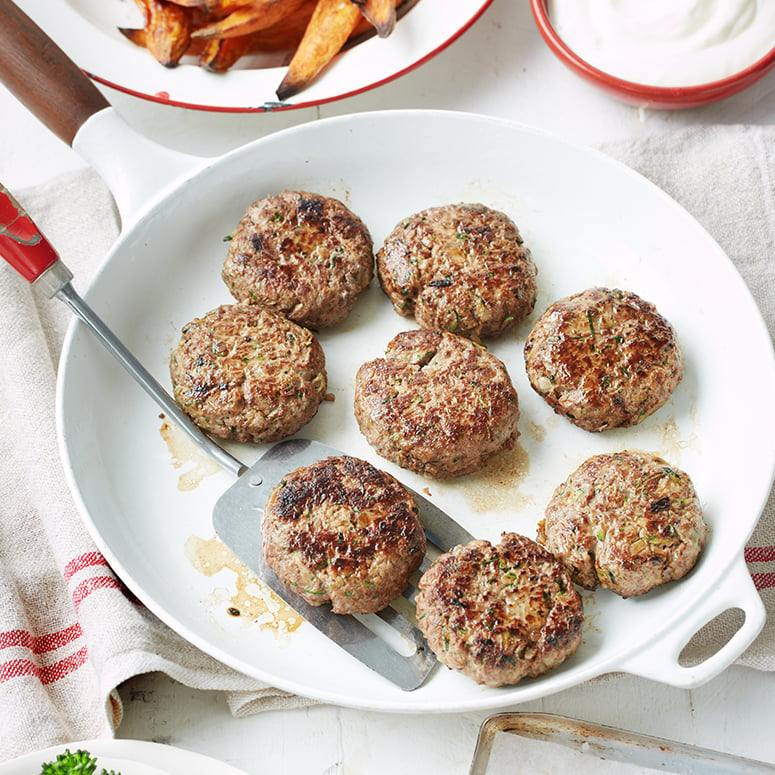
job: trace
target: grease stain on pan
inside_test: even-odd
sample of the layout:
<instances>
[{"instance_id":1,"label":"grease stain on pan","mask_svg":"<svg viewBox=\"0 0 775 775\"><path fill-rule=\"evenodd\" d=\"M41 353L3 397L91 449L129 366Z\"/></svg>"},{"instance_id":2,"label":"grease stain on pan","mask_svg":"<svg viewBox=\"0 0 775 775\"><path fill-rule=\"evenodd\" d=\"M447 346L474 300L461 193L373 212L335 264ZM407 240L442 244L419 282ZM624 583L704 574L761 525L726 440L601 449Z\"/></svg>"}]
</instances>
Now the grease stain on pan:
<instances>
[{"instance_id":1,"label":"grease stain on pan","mask_svg":"<svg viewBox=\"0 0 775 775\"><path fill-rule=\"evenodd\" d=\"M288 634L298 629L304 620L278 597L264 584L215 536L209 539L193 535L186 540L184 554L195 570L208 577L214 577L225 572L231 577L228 586L215 588L211 597L214 604L229 617L258 625L263 629L270 630L280 634Z\"/></svg>"},{"instance_id":2,"label":"grease stain on pan","mask_svg":"<svg viewBox=\"0 0 775 775\"><path fill-rule=\"evenodd\" d=\"M521 492L520 487L527 477L530 467L528 452L517 442L512 449L503 449L487 461L483 468L476 472L446 483L446 487L458 490L465 499L469 508L476 513L506 510L520 510L533 504L533 498Z\"/></svg>"},{"instance_id":3,"label":"grease stain on pan","mask_svg":"<svg viewBox=\"0 0 775 775\"><path fill-rule=\"evenodd\" d=\"M547 431L546 432L546 427L535 422L531 421L527 426L527 431L533 440L537 442L541 442L545 440Z\"/></svg>"},{"instance_id":4,"label":"grease stain on pan","mask_svg":"<svg viewBox=\"0 0 775 775\"><path fill-rule=\"evenodd\" d=\"M219 472L221 468L217 462L200 451L189 437L173 425L164 420L160 428L160 434L167 446L173 468L180 471L177 488L180 492L189 492L195 490L205 478Z\"/></svg>"},{"instance_id":5,"label":"grease stain on pan","mask_svg":"<svg viewBox=\"0 0 775 775\"><path fill-rule=\"evenodd\" d=\"M672 460L680 460L681 452L686 449L696 446L698 440L695 433L689 433L688 436L682 435L675 417L669 417L660 427L662 438L662 442L667 451L663 456L667 459Z\"/></svg>"}]
</instances>

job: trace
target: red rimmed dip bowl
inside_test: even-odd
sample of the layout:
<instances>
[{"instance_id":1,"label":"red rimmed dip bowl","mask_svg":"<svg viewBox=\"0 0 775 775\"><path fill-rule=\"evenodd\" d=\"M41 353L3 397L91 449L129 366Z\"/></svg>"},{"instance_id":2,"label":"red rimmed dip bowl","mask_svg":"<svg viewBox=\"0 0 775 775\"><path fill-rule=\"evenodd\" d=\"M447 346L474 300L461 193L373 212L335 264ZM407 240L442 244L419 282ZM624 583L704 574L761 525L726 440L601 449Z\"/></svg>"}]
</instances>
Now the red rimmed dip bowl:
<instances>
[{"instance_id":1,"label":"red rimmed dip bowl","mask_svg":"<svg viewBox=\"0 0 775 775\"><path fill-rule=\"evenodd\" d=\"M560 61L574 73L603 92L625 103L638 107L667 110L686 109L706 105L732 96L742 91L761 79L775 67L775 38L773 38L773 48L750 65L727 77L698 84L682 86L656 86L625 79L602 70L591 64L573 50L558 33L550 17L549 0L530 0L531 9L537 26L545 42Z\"/></svg>"}]
</instances>

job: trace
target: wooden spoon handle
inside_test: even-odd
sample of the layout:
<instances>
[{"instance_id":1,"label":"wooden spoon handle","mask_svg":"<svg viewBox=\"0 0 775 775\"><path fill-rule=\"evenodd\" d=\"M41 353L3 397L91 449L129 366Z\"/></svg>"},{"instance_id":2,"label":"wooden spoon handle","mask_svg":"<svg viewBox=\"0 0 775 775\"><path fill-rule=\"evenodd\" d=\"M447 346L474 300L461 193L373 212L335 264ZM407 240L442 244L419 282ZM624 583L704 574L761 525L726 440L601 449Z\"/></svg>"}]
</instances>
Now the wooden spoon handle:
<instances>
[{"instance_id":1,"label":"wooden spoon handle","mask_svg":"<svg viewBox=\"0 0 775 775\"><path fill-rule=\"evenodd\" d=\"M46 127L70 146L78 130L93 114L109 106L108 102L84 72L23 12L10 0L0 0L0 80Z\"/></svg>"}]
</instances>

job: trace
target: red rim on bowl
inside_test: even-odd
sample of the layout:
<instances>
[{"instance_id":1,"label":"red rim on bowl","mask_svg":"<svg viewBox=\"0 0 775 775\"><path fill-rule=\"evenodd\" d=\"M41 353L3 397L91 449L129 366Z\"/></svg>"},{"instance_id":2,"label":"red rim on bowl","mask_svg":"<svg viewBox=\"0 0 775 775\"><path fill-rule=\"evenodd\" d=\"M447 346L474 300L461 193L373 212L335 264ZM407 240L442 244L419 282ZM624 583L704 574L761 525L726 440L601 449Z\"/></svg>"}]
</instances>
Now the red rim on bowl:
<instances>
[{"instance_id":1,"label":"red rim on bowl","mask_svg":"<svg viewBox=\"0 0 775 775\"><path fill-rule=\"evenodd\" d=\"M775 47L752 65L729 77L708 83L682 87L661 87L637 83L619 78L596 68L581 58L568 47L553 27L549 14L547 0L530 0L531 9L537 26L545 42L561 62L583 79L615 98L634 106L666 110L699 107L731 96L747 88L760 79L775 67Z\"/></svg>"}]
</instances>

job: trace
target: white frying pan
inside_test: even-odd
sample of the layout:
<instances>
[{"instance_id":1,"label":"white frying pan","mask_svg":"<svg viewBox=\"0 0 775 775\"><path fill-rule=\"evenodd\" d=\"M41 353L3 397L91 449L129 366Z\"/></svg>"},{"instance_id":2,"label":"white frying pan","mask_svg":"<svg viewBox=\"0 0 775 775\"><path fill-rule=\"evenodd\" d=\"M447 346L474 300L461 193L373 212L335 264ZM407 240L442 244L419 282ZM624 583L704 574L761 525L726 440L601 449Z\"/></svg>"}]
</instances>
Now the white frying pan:
<instances>
[{"instance_id":1,"label":"white frying pan","mask_svg":"<svg viewBox=\"0 0 775 775\"><path fill-rule=\"evenodd\" d=\"M743 550L769 493L775 467L775 409L771 401L750 401L750 385L762 396L775 395L775 360L768 333L743 281L715 242L681 207L644 179L606 157L507 122L457 113L402 111L356 115L304 125L261 140L218 159L194 159L154 145L129 128L82 75L36 33L21 30L22 19L8 0L1 0L0 57L4 80L45 122L103 174L124 218L121 236L90 285L85 298L163 384L168 384L167 358L183 323L231 298L219 278L224 242L250 201L284 188L313 190L343 199L366 221L377 245L399 219L424 207L459 201L481 201L508 212L517 222L539 268L538 314L554 299L596 284L628 288L651 300L676 327L686 356L686 376L669 403L637 428L590 435L556 417L528 387L521 351L529 322L490 347L508 366L519 395L522 414L518 447L479 475L441 484L419 478L378 459L357 431L352 412L353 377L360 362L381 353L387 340L413 322L397 317L375 283L344 324L321 335L334 402L327 402L302 434L373 462L425 494L476 536L495 540L506 529L531 536L552 489L589 454L632 447L655 451L692 475L712 530L698 565L688 577L637 599L622 600L604 591L585 595L585 635L578 653L557 670L507 689L487 689L441 667L416 692L403 692L339 650L307 625L284 636L258 622L236 621L226 613L236 578L229 569L204 577L191 563L191 542L212 537L212 505L233 480L225 471L204 478L193 491L181 492L155 406L77 323L70 328L62 356L57 408L63 458L75 499L95 540L122 579L150 609L192 643L239 670L293 692L341 705L405 712L441 712L500 707L550 694L607 672L624 671L686 688L705 682L732 663L758 635L765 613L744 563ZM717 615L737 607L746 619L732 639L699 665L682 666L678 656L693 634ZM234 446L237 456L250 464L262 450Z\"/></svg>"}]
</instances>

